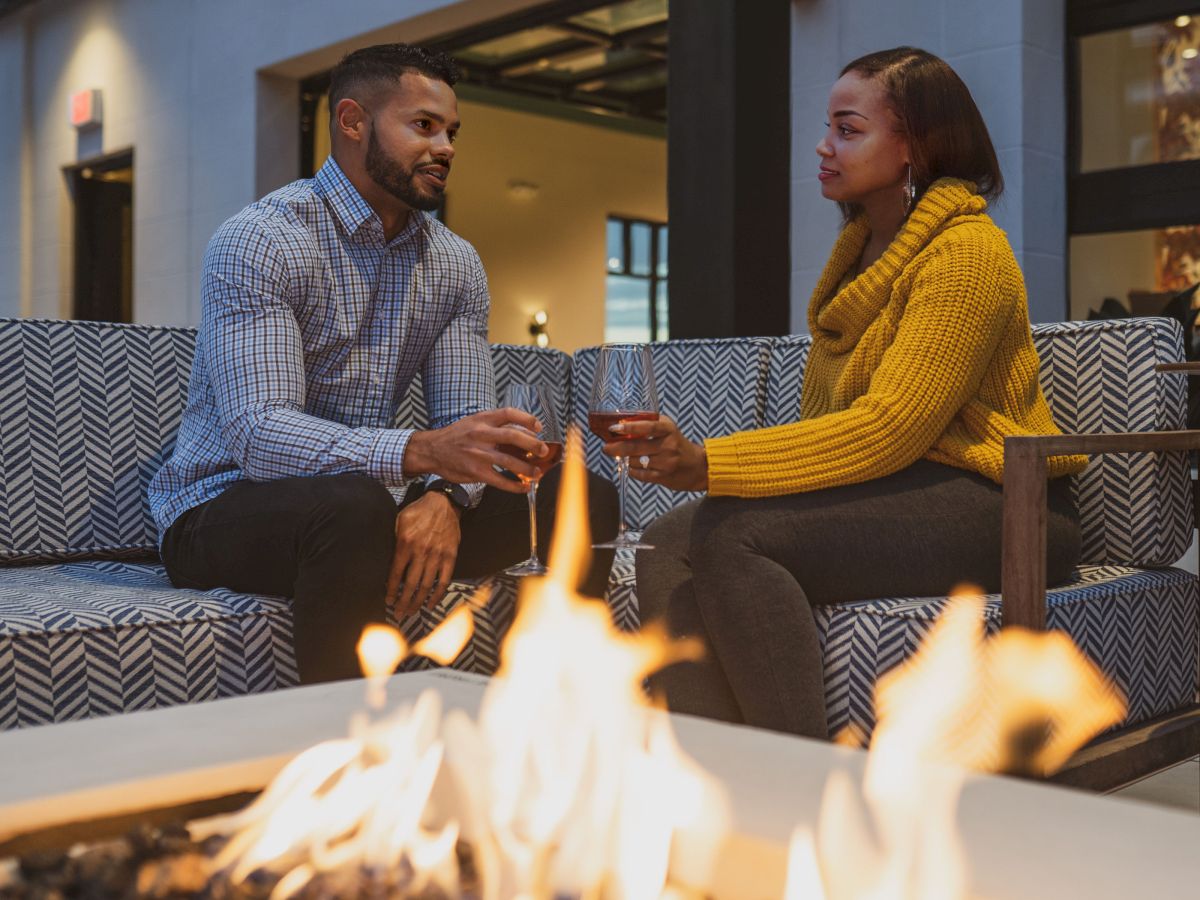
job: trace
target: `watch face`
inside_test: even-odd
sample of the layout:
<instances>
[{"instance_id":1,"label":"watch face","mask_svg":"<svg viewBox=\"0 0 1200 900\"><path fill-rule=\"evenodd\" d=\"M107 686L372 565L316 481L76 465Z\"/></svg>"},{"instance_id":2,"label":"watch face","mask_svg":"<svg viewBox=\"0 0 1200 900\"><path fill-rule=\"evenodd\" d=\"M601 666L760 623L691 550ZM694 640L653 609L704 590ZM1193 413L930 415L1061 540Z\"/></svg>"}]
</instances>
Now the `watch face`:
<instances>
[{"instance_id":1,"label":"watch face","mask_svg":"<svg viewBox=\"0 0 1200 900\"><path fill-rule=\"evenodd\" d=\"M470 502L470 497L465 488L458 484L442 481L434 485L434 489L442 493L453 503L463 509L469 508Z\"/></svg>"}]
</instances>

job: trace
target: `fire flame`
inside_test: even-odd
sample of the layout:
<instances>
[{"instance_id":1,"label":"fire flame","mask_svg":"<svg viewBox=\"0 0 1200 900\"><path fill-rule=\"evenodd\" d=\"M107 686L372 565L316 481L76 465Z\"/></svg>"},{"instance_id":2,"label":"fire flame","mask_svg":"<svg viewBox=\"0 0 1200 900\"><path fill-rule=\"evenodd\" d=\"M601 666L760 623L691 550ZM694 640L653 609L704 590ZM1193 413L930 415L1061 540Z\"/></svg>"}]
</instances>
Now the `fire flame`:
<instances>
[{"instance_id":1,"label":"fire flame","mask_svg":"<svg viewBox=\"0 0 1200 900\"><path fill-rule=\"evenodd\" d=\"M439 696L430 691L386 718L356 717L349 738L325 742L297 756L254 803L238 813L191 823L194 838L220 834L230 837L213 864L236 884L262 869L279 877L272 898L290 897L319 879L323 893L353 893L361 878L414 894L433 888L454 897L468 891L484 898L575 896L659 898L670 879L677 891L699 886L708 875L700 861L711 861L728 828L729 804L720 786L679 750L665 712L652 708L641 687L645 676L669 662L697 656L697 644L669 642L661 629L630 635L615 628L605 605L577 594L591 551L585 509L586 483L580 436L574 430L568 438L560 496L559 527L548 576L522 580L519 611L502 650L501 666L487 688L477 722L457 710L443 714ZM373 709L381 709L384 681L406 654L418 653L445 665L455 658L472 634L473 614L465 605L409 650L396 630L377 625L364 634L359 649ZM470 847L476 884L466 885L457 856L459 839ZM687 859L687 876L673 870L672 858Z\"/></svg>"},{"instance_id":2,"label":"fire flame","mask_svg":"<svg viewBox=\"0 0 1200 900\"><path fill-rule=\"evenodd\" d=\"M985 641L983 600L972 591L956 592L915 656L878 679L875 697L877 720L860 794L847 774L837 772L827 783L816 835L794 834L789 856L789 897L867 900L952 900L968 896L969 873L954 820L958 799L970 770L1045 775L1060 767L1078 746L1124 717L1125 701L1092 662L1082 655L1063 633L1007 628Z\"/></svg>"},{"instance_id":3,"label":"fire flame","mask_svg":"<svg viewBox=\"0 0 1200 900\"><path fill-rule=\"evenodd\" d=\"M357 714L348 737L320 744L297 756L251 806L235 814L191 823L193 837L228 836L213 865L235 884L262 870L278 878L271 898L286 898L318 882L321 895L425 892L493 898L657 898L701 894L729 828L731 813L723 788L679 749L665 712L652 708L641 689L644 677L660 667L701 653L698 644L671 641L660 627L629 635L614 628L607 607L577 594L590 555L580 435L568 435L555 544L548 576L523 579L520 607L476 721L456 709L444 714L439 695L430 691L386 717L382 713L386 678L409 653L449 665L472 636L474 601L452 613L440 627L409 649L396 629L372 627L358 645L373 715ZM798 826L791 840L787 900L951 900L968 895L969 874L953 817L969 769L1044 774L1060 766L1077 746L1124 715L1123 699L1061 633L1035 634L1012 628L984 641L982 599L966 594L954 597L915 657L879 679L876 694L878 719L861 788L843 771L827 781L818 822ZM461 847L470 847L469 867L458 858Z\"/></svg>"}]
</instances>

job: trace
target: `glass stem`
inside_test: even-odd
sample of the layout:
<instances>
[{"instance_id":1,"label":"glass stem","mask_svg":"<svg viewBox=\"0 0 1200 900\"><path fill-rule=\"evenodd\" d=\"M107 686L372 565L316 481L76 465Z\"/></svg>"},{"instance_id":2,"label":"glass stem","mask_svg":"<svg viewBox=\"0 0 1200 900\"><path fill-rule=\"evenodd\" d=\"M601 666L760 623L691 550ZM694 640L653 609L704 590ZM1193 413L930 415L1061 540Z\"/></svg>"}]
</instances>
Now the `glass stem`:
<instances>
[{"instance_id":1,"label":"glass stem","mask_svg":"<svg viewBox=\"0 0 1200 900\"><path fill-rule=\"evenodd\" d=\"M620 541L624 539L626 531L626 499L629 464L629 458L625 456L616 457L618 478L619 524L616 540Z\"/></svg>"},{"instance_id":2,"label":"glass stem","mask_svg":"<svg viewBox=\"0 0 1200 900\"><path fill-rule=\"evenodd\" d=\"M528 499L530 526L530 561L534 563L539 563L538 554L536 510L536 499L538 484L538 480L532 480L530 484L529 490L527 495Z\"/></svg>"}]
</instances>

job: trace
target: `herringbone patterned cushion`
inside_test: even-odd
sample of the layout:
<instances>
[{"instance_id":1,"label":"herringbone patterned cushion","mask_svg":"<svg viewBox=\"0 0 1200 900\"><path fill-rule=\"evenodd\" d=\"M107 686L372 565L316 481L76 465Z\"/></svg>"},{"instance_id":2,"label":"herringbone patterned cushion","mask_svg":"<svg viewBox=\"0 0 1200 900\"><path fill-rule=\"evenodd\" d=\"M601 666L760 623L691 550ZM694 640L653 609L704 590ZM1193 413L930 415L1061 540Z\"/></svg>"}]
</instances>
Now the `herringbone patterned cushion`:
<instances>
[{"instance_id":1,"label":"herringbone patterned cushion","mask_svg":"<svg viewBox=\"0 0 1200 900\"><path fill-rule=\"evenodd\" d=\"M512 383L544 383L554 389L560 422L565 423L568 411L571 357L555 349L530 346L493 344L491 348L496 381L497 401L502 401L506 387ZM420 374L414 379L406 395L399 404L395 421L399 427L426 428L429 424Z\"/></svg>"},{"instance_id":2,"label":"herringbone patterned cushion","mask_svg":"<svg viewBox=\"0 0 1200 900\"><path fill-rule=\"evenodd\" d=\"M172 588L160 564L113 561L93 561L34 566L16 566L0 569L0 730L268 691L298 683L291 641L292 615L287 599L239 594L222 588L205 592ZM475 636L452 667L490 676L499 664L499 647L514 615L516 587L512 579L500 578L486 607L475 611ZM477 584L454 582L440 606L398 623L410 641L416 641L460 604L476 599ZM407 668L429 667L428 661L416 659Z\"/></svg>"},{"instance_id":3,"label":"herringbone patterned cushion","mask_svg":"<svg viewBox=\"0 0 1200 900\"><path fill-rule=\"evenodd\" d=\"M1198 658L1197 635L1200 628L1200 597L1195 576L1177 569L1081 566L1071 584L1048 591L1048 627L1062 630L1111 677L1127 696L1130 708L1124 724L1135 724L1192 702L1196 695ZM849 725L868 735L874 726L873 691L877 677L911 656L945 606L946 598L893 598L817 608L816 619L824 656L826 705L832 734ZM994 632L1000 628L1000 596L987 596L987 631Z\"/></svg>"},{"instance_id":4,"label":"herringbone patterned cushion","mask_svg":"<svg viewBox=\"0 0 1200 900\"><path fill-rule=\"evenodd\" d=\"M685 436L697 440L761 426L766 399L767 360L772 339L765 338L678 340L650 345L661 412L677 422ZM629 527L642 531L659 515L700 494L677 492L630 479L626 517ZM573 421L586 429L589 398L599 350L594 347L575 352L571 379ZM612 478L615 474L615 462L602 453L602 441L588 432L585 440L587 468Z\"/></svg>"},{"instance_id":5,"label":"herringbone patterned cushion","mask_svg":"<svg viewBox=\"0 0 1200 900\"><path fill-rule=\"evenodd\" d=\"M172 447L184 404L196 333L189 329L25 319L0 321L0 560L14 561L131 556L156 550L156 533L146 498L146 485Z\"/></svg>"},{"instance_id":6,"label":"herringbone patterned cushion","mask_svg":"<svg viewBox=\"0 0 1200 900\"><path fill-rule=\"evenodd\" d=\"M764 426L772 426L798 421L800 414L800 400L803 377L812 341L811 335L794 335L778 338L773 342L769 356L767 394Z\"/></svg>"},{"instance_id":7,"label":"herringbone patterned cushion","mask_svg":"<svg viewBox=\"0 0 1200 900\"><path fill-rule=\"evenodd\" d=\"M1135 724L1190 703L1198 690L1200 595L1195 577L1178 569L1083 566L1071 584L1048 591L1048 626L1062 630L1121 687L1130 702L1126 724ZM913 654L946 604L945 598L893 598L819 607L815 615L823 652L826 701L831 734L851 725L867 736L874 727L873 694L878 677ZM636 580L632 558L617 558L610 587L609 603L619 624L630 631L638 627ZM1000 628L1000 596L987 596L987 631L992 634Z\"/></svg>"},{"instance_id":8,"label":"herringbone patterned cushion","mask_svg":"<svg viewBox=\"0 0 1200 900\"><path fill-rule=\"evenodd\" d=\"M1185 429L1187 381L1183 375L1155 373L1155 364L1182 360L1182 330L1175 320L1156 318L1132 318L1089 322L1056 323L1034 326L1033 337L1041 361L1039 378L1056 423L1066 432L1128 432ZM1084 561L1095 564L1169 565L1180 559L1191 541L1193 526L1190 472L1186 453L1142 454L1098 455L1076 480L1076 498L1080 510Z\"/></svg>"},{"instance_id":9,"label":"herringbone patterned cushion","mask_svg":"<svg viewBox=\"0 0 1200 900\"><path fill-rule=\"evenodd\" d=\"M6 567L0 571L0 730L270 690L296 683L289 606L283 599L241 595L225 590L203 592L174 589L159 564L91 561L49 565Z\"/></svg>"}]
</instances>

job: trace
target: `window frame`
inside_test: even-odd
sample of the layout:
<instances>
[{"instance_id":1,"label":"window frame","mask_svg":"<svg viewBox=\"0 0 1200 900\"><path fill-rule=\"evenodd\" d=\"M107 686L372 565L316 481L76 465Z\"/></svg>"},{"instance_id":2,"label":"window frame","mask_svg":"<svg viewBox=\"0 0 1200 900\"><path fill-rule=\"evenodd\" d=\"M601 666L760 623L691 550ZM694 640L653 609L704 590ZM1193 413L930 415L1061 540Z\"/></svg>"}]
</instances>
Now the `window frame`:
<instances>
[{"instance_id":1,"label":"window frame","mask_svg":"<svg viewBox=\"0 0 1200 900\"><path fill-rule=\"evenodd\" d=\"M608 224L614 221L622 223L622 269L617 271L605 265L606 285L608 276L617 276L642 279L648 283L649 333L651 342L659 340L658 334L660 326L657 301L659 285L663 281L669 284L670 272L668 259L660 253L661 234L670 224L666 221L610 213L606 218L606 234ZM632 229L633 225L645 225L650 227L650 275L643 275L632 272ZM661 277L658 273L659 263L668 263L667 275ZM605 298L605 328L607 332L608 293L606 287ZM669 306L668 302L668 322L664 323L669 331Z\"/></svg>"},{"instance_id":2,"label":"window frame","mask_svg":"<svg viewBox=\"0 0 1200 900\"><path fill-rule=\"evenodd\" d=\"M1200 0L1067 0L1068 127L1067 132L1068 186L1067 197L1067 236L1141 230L1200 224L1200 160L1176 161L1081 172L1083 135L1082 102L1083 81L1080 41L1089 35L1162 21L1183 14L1200 14Z\"/></svg>"}]
</instances>

